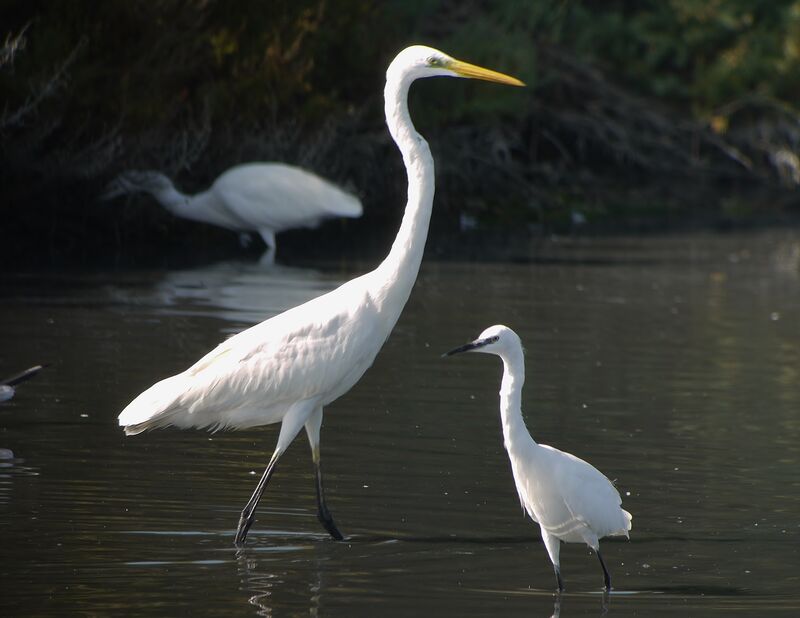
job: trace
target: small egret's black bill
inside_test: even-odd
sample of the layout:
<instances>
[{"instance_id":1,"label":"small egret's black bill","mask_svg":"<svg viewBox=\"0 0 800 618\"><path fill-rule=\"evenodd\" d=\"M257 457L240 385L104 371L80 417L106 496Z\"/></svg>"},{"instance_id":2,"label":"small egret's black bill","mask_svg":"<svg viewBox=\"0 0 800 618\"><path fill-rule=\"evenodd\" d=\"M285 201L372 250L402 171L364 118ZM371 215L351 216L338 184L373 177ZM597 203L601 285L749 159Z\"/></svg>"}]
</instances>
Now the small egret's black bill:
<instances>
[{"instance_id":1,"label":"small egret's black bill","mask_svg":"<svg viewBox=\"0 0 800 618\"><path fill-rule=\"evenodd\" d=\"M499 337L493 336L483 339L479 339L451 350L441 355L444 357L466 352L476 349L497 341Z\"/></svg>"},{"instance_id":2,"label":"small egret's black bill","mask_svg":"<svg viewBox=\"0 0 800 618\"><path fill-rule=\"evenodd\" d=\"M37 365L13 376L0 380L0 384L11 386L15 386L35 376L42 368L48 365Z\"/></svg>"}]
</instances>

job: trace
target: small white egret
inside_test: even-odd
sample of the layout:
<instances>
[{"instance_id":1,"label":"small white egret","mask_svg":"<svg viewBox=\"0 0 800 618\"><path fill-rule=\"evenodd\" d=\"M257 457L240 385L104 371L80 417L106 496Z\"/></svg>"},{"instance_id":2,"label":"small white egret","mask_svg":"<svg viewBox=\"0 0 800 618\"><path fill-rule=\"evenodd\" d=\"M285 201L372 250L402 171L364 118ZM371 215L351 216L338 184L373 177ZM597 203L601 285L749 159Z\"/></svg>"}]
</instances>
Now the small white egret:
<instances>
[{"instance_id":1,"label":"small white egret","mask_svg":"<svg viewBox=\"0 0 800 618\"><path fill-rule=\"evenodd\" d=\"M339 217L357 218L362 215L363 207L358 198L317 175L294 166L281 163L249 163L232 167L219 176L208 190L191 196L181 193L167 176L157 171L129 171L118 176L108 187L102 198L109 199L126 193L147 192L171 213L179 217L211 224L242 233L257 231L267 245L267 257L272 259L276 247L275 234L289 229L317 227L323 219Z\"/></svg>"},{"instance_id":2,"label":"small white egret","mask_svg":"<svg viewBox=\"0 0 800 618\"><path fill-rule=\"evenodd\" d=\"M391 332L409 296L417 275L428 231L434 192L434 164L428 144L414 129L406 101L411 83L418 78L437 76L469 77L513 85L524 85L517 79L456 60L436 49L415 45L400 52L387 69L385 92L385 111L388 128L403 156L408 175L408 200L400 229L387 257L376 269L346 283L336 289L245 330L219 345L186 371L155 384L132 401L118 417L127 435L169 425L185 428L245 428L281 422L277 445L264 473L240 517L234 543L241 546L254 519L256 507L277 462L302 427L306 429L315 468L319 520L334 539L343 539L325 503L319 453L320 430L324 407L348 391L367 370Z\"/></svg>"},{"instance_id":3,"label":"small white egret","mask_svg":"<svg viewBox=\"0 0 800 618\"><path fill-rule=\"evenodd\" d=\"M15 386L32 378L39 373L39 372L43 367L42 365L38 365L25 370L20 373L4 379L0 380L0 402L8 401L14 397L15 393Z\"/></svg>"},{"instance_id":4,"label":"small white egret","mask_svg":"<svg viewBox=\"0 0 800 618\"><path fill-rule=\"evenodd\" d=\"M502 325L488 327L475 341L445 353L449 356L465 352L481 352L497 355L502 359L504 368L500 392L500 412L505 446L510 460L515 483L522 506L529 516L540 525L541 535L554 568L559 592L564 590L559 561L560 542L583 542L593 549L598 557L603 570L606 590L611 590L611 578L599 550L599 539L608 536L629 536L632 516L622 508L620 495L610 480L586 461L550 446L537 444L528 431L521 414L521 393L524 382L524 355L520 339L512 329Z\"/></svg>"}]
</instances>

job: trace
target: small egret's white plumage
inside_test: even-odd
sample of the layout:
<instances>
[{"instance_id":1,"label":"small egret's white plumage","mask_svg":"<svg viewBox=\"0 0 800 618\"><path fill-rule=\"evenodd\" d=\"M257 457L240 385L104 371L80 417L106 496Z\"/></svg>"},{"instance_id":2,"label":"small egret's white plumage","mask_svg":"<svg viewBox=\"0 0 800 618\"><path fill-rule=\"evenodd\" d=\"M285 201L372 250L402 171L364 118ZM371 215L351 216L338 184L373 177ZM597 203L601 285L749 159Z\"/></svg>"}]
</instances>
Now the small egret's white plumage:
<instances>
[{"instance_id":1,"label":"small egret's white plumage","mask_svg":"<svg viewBox=\"0 0 800 618\"><path fill-rule=\"evenodd\" d=\"M523 509L540 527L542 537L555 570L559 591L563 590L559 559L560 541L586 544L596 552L603 568L606 590L611 588L610 576L599 551L599 539L606 536L628 536L631 524L632 515L621 508L621 497L609 479L587 462L573 455L534 441L527 429L521 413L521 393L524 381L524 358L522 345L516 333L506 326L496 325L485 330L475 341L450 351L447 355L465 352L480 352L498 355L503 360L504 370L500 392L500 410L505 447L508 453L516 486Z\"/></svg>"},{"instance_id":2,"label":"small egret's white plumage","mask_svg":"<svg viewBox=\"0 0 800 618\"><path fill-rule=\"evenodd\" d=\"M324 219L339 217L358 218L362 213L362 204L358 198L317 175L297 167L281 163L249 163L232 167L217 178L208 190L191 196L180 193L168 177L158 171L131 171L123 173L112 182L103 197L109 199L125 193L148 192L173 215L210 224L239 232L259 232L268 248L269 256L275 251L275 234L289 229L316 227Z\"/></svg>"},{"instance_id":3,"label":"small egret's white plumage","mask_svg":"<svg viewBox=\"0 0 800 618\"><path fill-rule=\"evenodd\" d=\"M32 378L39 373L43 367L42 365L38 365L25 370L20 373L4 379L0 379L0 402L7 401L13 398L15 394L15 386Z\"/></svg>"},{"instance_id":4,"label":"small egret's white plumage","mask_svg":"<svg viewBox=\"0 0 800 618\"><path fill-rule=\"evenodd\" d=\"M319 453L319 436L324 406L346 393L370 366L396 322L416 280L427 235L434 193L433 159L426 141L415 131L408 112L407 97L410 84L417 78L442 75L472 77L514 85L523 85L513 78L458 61L438 51L421 45L404 49L388 67L385 91L385 109L388 128L402 154L408 175L408 201L401 226L387 258L374 270L331 291L246 330L219 345L186 371L157 383L133 400L121 413L118 420L128 435L171 424L179 427L242 428L281 422L281 428L275 451L253 495L243 511L234 541L241 545L254 518L256 506L278 460L300 429L304 426L311 445L316 474L319 520L334 538L342 539L324 502Z\"/></svg>"}]
</instances>

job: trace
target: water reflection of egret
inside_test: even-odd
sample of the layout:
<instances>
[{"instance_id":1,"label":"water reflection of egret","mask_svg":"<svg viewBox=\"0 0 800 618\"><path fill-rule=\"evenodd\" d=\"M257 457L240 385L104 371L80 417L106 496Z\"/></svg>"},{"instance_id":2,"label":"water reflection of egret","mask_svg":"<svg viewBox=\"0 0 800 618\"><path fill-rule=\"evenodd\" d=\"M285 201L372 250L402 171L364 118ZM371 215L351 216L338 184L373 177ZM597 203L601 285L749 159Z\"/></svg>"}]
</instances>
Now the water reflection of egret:
<instances>
[{"instance_id":1,"label":"water reflection of egret","mask_svg":"<svg viewBox=\"0 0 800 618\"><path fill-rule=\"evenodd\" d=\"M325 503L320 462L319 438L324 406L346 393L363 375L390 334L414 286L424 249L432 208L434 188L434 165L428 144L413 128L407 105L408 88L415 79L433 76L472 77L514 85L523 85L514 78L455 60L437 50L417 45L402 51L388 67L385 91L386 120L391 134L401 151L408 174L408 200L401 227L387 257L375 270L343 284L339 288L250 328L224 342L183 373L161 381L140 395L123 410L118 419L128 435L169 425L185 428L246 428L281 422L281 427L274 453L252 496L242 512L235 538L236 545L242 544L255 518L256 507L278 460L300 430L305 427L314 461L319 521L334 539L343 539Z\"/></svg>"},{"instance_id":2,"label":"water reflection of egret","mask_svg":"<svg viewBox=\"0 0 800 618\"><path fill-rule=\"evenodd\" d=\"M621 508L621 499L617 490L605 476L588 463L572 455L549 446L536 443L526 428L521 411L521 393L524 381L524 355L520 340L514 331L504 325L488 327L475 341L450 351L447 355L465 352L480 352L498 355L503 360L504 370L500 392L500 409L505 447L508 453L516 486L523 508L533 520L539 523L542 537L554 567L559 591L564 589L559 560L560 542L584 542L596 552L603 571L606 590L611 590L610 576L599 550L599 539L605 536L628 535L631 525L631 514Z\"/></svg>"},{"instance_id":3,"label":"water reflection of egret","mask_svg":"<svg viewBox=\"0 0 800 618\"><path fill-rule=\"evenodd\" d=\"M282 163L250 163L235 166L220 175L208 190L191 196L180 193L168 177L158 171L131 171L121 174L110 184L103 197L108 199L127 193L145 192L151 195L170 212L179 217L211 224L242 233L254 231L260 234L267 246L264 261L272 261L276 247L275 234L290 229L315 227L325 219L339 217L357 218L361 216L363 208L359 199L328 181L308 171Z\"/></svg>"},{"instance_id":4,"label":"water reflection of egret","mask_svg":"<svg viewBox=\"0 0 800 618\"><path fill-rule=\"evenodd\" d=\"M217 317L236 324L253 324L303 303L338 286L342 282L334 276L310 269L276 265L265 267L257 263L239 262L222 262L200 268L170 271L159 280L152 291L155 312L168 315L184 315Z\"/></svg>"}]
</instances>

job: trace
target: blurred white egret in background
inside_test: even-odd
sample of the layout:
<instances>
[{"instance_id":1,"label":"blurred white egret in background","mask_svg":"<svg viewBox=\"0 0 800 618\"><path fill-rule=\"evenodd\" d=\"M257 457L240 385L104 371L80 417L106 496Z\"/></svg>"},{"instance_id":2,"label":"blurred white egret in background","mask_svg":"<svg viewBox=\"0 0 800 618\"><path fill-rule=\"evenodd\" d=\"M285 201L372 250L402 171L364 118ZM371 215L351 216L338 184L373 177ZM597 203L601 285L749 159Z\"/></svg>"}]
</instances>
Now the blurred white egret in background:
<instances>
[{"instance_id":1,"label":"blurred white egret in background","mask_svg":"<svg viewBox=\"0 0 800 618\"><path fill-rule=\"evenodd\" d=\"M324 219L339 217L357 218L362 215L362 204L358 198L317 175L294 166L281 163L250 163L232 167L217 178L208 190L189 197L178 191L170 179L158 171L129 171L118 176L108 187L102 198L109 199L127 193L148 192L170 212L176 216L211 224L242 233L254 231L260 234L267 246L264 261L272 261L276 247L275 234L289 229L317 227Z\"/></svg>"},{"instance_id":2,"label":"blurred white egret in background","mask_svg":"<svg viewBox=\"0 0 800 618\"><path fill-rule=\"evenodd\" d=\"M505 447L508 453L515 483L523 509L540 527L543 540L554 567L559 592L564 590L559 561L560 542L584 542L596 552L603 570L606 591L611 589L611 578L599 550L599 539L606 536L629 536L632 516L622 508L620 495L610 480L586 461L552 447L536 443L528 431L521 414L521 396L525 372L523 348L519 338L513 330L503 325L488 327L475 341L445 353L451 355L466 352L479 352L497 355L502 359L504 368L500 392L500 410Z\"/></svg>"},{"instance_id":3,"label":"blurred white egret in background","mask_svg":"<svg viewBox=\"0 0 800 618\"><path fill-rule=\"evenodd\" d=\"M14 397L15 393L15 388L17 385L30 379L37 375L43 367L42 365L38 365L25 370L20 373L4 379L0 379L0 402L8 401Z\"/></svg>"},{"instance_id":4,"label":"blurred white egret in background","mask_svg":"<svg viewBox=\"0 0 800 618\"><path fill-rule=\"evenodd\" d=\"M245 330L219 345L186 371L155 384L132 401L118 417L128 435L171 424L183 428L245 428L281 422L277 445L264 473L240 517L234 543L242 544L255 517L255 509L277 461L303 426L306 430L315 467L319 520L334 539L343 539L324 501L319 446L323 407L347 392L367 370L391 332L409 296L417 275L428 231L434 192L434 164L428 144L415 130L408 112L407 97L410 84L418 78L437 76L470 77L514 85L524 85L517 79L453 59L436 49L414 45L401 52L388 67L385 89L385 109L388 128L403 156L408 175L408 200L400 229L387 257L376 269L346 283L336 289Z\"/></svg>"}]
</instances>

